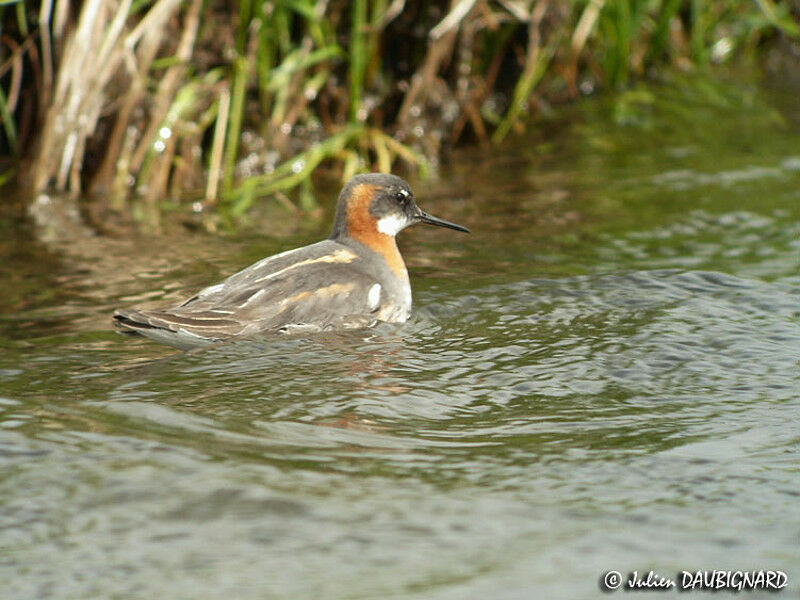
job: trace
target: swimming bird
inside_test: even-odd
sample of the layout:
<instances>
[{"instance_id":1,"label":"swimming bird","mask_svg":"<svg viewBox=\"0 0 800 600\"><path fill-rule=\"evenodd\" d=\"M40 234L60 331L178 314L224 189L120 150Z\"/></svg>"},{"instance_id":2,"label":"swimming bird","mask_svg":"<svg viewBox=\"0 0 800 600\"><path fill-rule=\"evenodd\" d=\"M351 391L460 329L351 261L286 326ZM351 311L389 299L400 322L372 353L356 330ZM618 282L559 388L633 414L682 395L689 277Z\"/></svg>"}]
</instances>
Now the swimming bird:
<instances>
[{"instance_id":1,"label":"swimming bird","mask_svg":"<svg viewBox=\"0 0 800 600\"><path fill-rule=\"evenodd\" d=\"M150 310L132 308L115 310L114 323L125 333L137 334L180 349L189 349L239 337L270 333L292 333L368 327L378 322L403 323L409 316L412 304L411 288L406 267L394 237L410 224L425 223L469 233L467 228L435 217L418 208L409 185L397 176L385 174L366 174L353 177L340 191L332 233L328 239L262 259L219 283L206 288L176 307Z\"/></svg>"}]
</instances>

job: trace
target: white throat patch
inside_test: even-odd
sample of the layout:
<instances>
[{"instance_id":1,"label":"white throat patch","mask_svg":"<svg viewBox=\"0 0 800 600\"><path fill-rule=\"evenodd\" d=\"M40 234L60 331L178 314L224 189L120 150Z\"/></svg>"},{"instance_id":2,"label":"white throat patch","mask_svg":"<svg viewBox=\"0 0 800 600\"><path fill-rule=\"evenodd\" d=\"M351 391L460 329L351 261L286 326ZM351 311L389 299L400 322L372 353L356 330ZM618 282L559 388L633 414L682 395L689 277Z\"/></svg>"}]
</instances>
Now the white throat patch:
<instances>
[{"instance_id":1,"label":"white throat patch","mask_svg":"<svg viewBox=\"0 0 800 600\"><path fill-rule=\"evenodd\" d=\"M377 223L377 227L378 231L387 235L394 236L408 225L408 219L403 215L392 214L380 218Z\"/></svg>"}]
</instances>

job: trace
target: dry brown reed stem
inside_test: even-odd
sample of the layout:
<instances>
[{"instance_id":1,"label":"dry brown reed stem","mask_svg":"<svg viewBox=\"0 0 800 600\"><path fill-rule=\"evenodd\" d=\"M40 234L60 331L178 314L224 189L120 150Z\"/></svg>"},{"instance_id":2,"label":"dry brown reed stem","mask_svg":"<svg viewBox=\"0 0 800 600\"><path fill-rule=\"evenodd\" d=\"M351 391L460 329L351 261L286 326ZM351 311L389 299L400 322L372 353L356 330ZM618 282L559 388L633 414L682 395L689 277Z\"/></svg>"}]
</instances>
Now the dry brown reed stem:
<instances>
[{"instance_id":1,"label":"dry brown reed stem","mask_svg":"<svg viewBox=\"0 0 800 600\"><path fill-rule=\"evenodd\" d=\"M157 133L161 127L174 97L176 90L181 82L188 62L191 57L199 26L199 18L203 0L193 0L184 23L183 32L175 56L179 62L170 67L160 81L155 96L155 102L150 115L149 123L132 158L131 166L132 172L138 172L142 165L146 154L151 148Z\"/></svg>"},{"instance_id":2,"label":"dry brown reed stem","mask_svg":"<svg viewBox=\"0 0 800 600\"><path fill-rule=\"evenodd\" d=\"M467 0L452 0L450 7L450 12L429 34L428 50L421 66L411 78L411 85L402 102L397 119L397 124L400 131L406 130L411 109L417 102L424 101L424 90L430 90L441 67L452 54L452 50L458 31L455 26L459 22L449 16L455 14L459 21L465 18L469 11L462 12L467 6L472 9L474 2Z\"/></svg>"},{"instance_id":3,"label":"dry brown reed stem","mask_svg":"<svg viewBox=\"0 0 800 600\"><path fill-rule=\"evenodd\" d=\"M494 87L505 54L508 40L497 48L485 75L481 78L477 78L477 83L470 93L466 102L462 107L462 112L454 123L451 135L451 144L456 144L460 138L463 128L468 120L482 144L488 143L489 139L485 129L483 118L480 114L480 108ZM486 17L475 23L475 27L484 26L497 27L498 23L491 11L487 11Z\"/></svg>"},{"instance_id":4,"label":"dry brown reed stem","mask_svg":"<svg viewBox=\"0 0 800 600\"><path fill-rule=\"evenodd\" d=\"M53 42L53 52L57 56L62 54L63 46L65 41L64 36L70 10L70 0L56 0L52 28ZM49 0L42 0L46 2Z\"/></svg>"},{"instance_id":5,"label":"dry brown reed stem","mask_svg":"<svg viewBox=\"0 0 800 600\"><path fill-rule=\"evenodd\" d=\"M77 196L79 189L70 175L73 165L82 162L85 145L84 140L94 129L104 96L98 91L103 87L94 59L98 57L96 47L101 41L105 21L112 12L102 0L88 0L83 8L77 29L65 54L64 76L60 78L55 90L54 104L60 108L51 121L52 130L59 139L65 138L63 145L59 144L54 150L64 147L57 165L49 165L56 170L47 174L49 181L55 174L55 187L59 190L66 190L69 182L72 195Z\"/></svg>"},{"instance_id":6,"label":"dry brown reed stem","mask_svg":"<svg viewBox=\"0 0 800 600\"><path fill-rule=\"evenodd\" d=\"M382 30L390 23L401 14L406 4L405 0L393 0L392 2L376 25L377 29Z\"/></svg>"},{"instance_id":7,"label":"dry brown reed stem","mask_svg":"<svg viewBox=\"0 0 800 600\"><path fill-rule=\"evenodd\" d=\"M229 86L225 85L221 90L217 112L217 116L210 158L210 165L205 197L206 202L210 205L216 202L220 178L227 124L229 116L231 95Z\"/></svg>"},{"instance_id":8,"label":"dry brown reed stem","mask_svg":"<svg viewBox=\"0 0 800 600\"><path fill-rule=\"evenodd\" d=\"M158 204L160 199L167 187L172 164L172 158L175 153L177 136L174 135L165 141L165 148L162 153L162 159L155 162L153 172L149 178L148 193L144 196L146 213L143 216L143 221L156 231L160 231L160 212Z\"/></svg>"},{"instance_id":9,"label":"dry brown reed stem","mask_svg":"<svg viewBox=\"0 0 800 600\"><path fill-rule=\"evenodd\" d=\"M539 56L542 51L540 28L543 19L545 15L549 4L549 0L537 0L531 13L529 20L529 38L525 71L527 72L534 69L538 61Z\"/></svg>"},{"instance_id":10,"label":"dry brown reed stem","mask_svg":"<svg viewBox=\"0 0 800 600\"><path fill-rule=\"evenodd\" d=\"M159 199L165 195L175 155L178 136L173 132L165 139L161 140L163 146L160 152L154 152L153 145L157 135L162 126L172 129L177 123L165 122L169 109L182 82L187 65L192 55L198 30L202 0L192 0L184 22L184 29L175 54L178 62L169 68L159 84L156 94L156 100L150 115L150 123L131 159L131 169L138 174L138 183L144 185L144 199L142 220L155 230L160 230L160 220ZM150 163L145 169L145 159L149 155Z\"/></svg>"},{"instance_id":11,"label":"dry brown reed stem","mask_svg":"<svg viewBox=\"0 0 800 600\"><path fill-rule=\"evenodd\" d=\"M270 138L274 149L283 155L289 142L289 136L293 127L308 103L308 100L302 92L301 88L306 75L303 70L299 70L293 75L286 94L282 101L278 102L271 121L271 127ZM308 56L313 48L313 42L310 36L305 35L301 43L300 60Z\"/></svg>"},{"instance_id":12,"label":"dry brown reed stem","mask_svg":"<svg viewBox=\"0 0 800 600\"><path fill-rule=\"evenodd\" d=\"M451 142L457 140L466 122L469 121L475 134L482 146L488 144L489 140L479 108L480 104L476 104L482 82L479 75L473 76L472 70L473 58L473 49L478 28L480 23L478 19L472 19L461 27L462 36L458 51L458 82L456 88L457 98L461 108L459 116L454 124L451 136ZM475 86L470 85L475 79ZM484 3L483 8L489 10Z\"/></svg>"},{"instance_id":13,"label":"dry brown reed stem","mask_svg":"<svg viewBox=\"0 0 800 600\"><path fill-rule=\"evenodd\" d=\"M116 168L116 172L111 182L107 195L107 206L113 210L120 211L124 208L125 199L128 188L128 180L130 169L130 161L135 145L138 133L135 127L127 126L122 129L123 138L117 153L112 155L107 153L106 159L110 159L112 168Z\"/></svg>"},{"instance_id":14,"label":"dry brown reed stem","mask_svg":"<svg viewBox=\"0 0 800 600\"><path fill-rule=\"evenodd\" d=\"M23 67L22 54L20 47L16 42L7 35L2 35L3 42L12 48L12 73L11 82L6 96L6 100L8 104L9 111L13 113L15 111L21 87Z\"/></svg>"},{"instance_id":15,"label":"dry brown reed stem","mask_svg":"<svg viewBox=\"0 0 800 600\"><path fill-rule=\"evenodd\" d=\"M573 97L577 97L579 92L576 81L578 69L578 61L581 53L588 39L596 24L601 11L605 3L605 0L590 0L581 15L573 32L570 44L570 55L569 59L563 68L563 75L570 92Z\"/></svg>"},{"instance_id":16,"label":"dry brown reed stem","mask_svg":"<svg viewBox=\"0 0 800 600\"><path fill-rule=\"evenodd\" d=\"M110 83L144 35L154 35L160 32L179 5L180 0L159 0L145 15L131 33L124 35L126 21L131 0L88 0L82 5L76 28L66 40L52 99L46 110L40 142L40 149L33 166L33 189L37 192L53 187L58 191L65 191L69 183L69 192L74 196L80 192L80 176L87 139L95 133L98 120L107 103ZM63 6L60 2L56 8L57 22L53 28L60 35L63 30Z\"/></svg>"},{"instance_id":17,"label":"dry brown reed stem","mask_svg":"<svg viewBox=\"0 0 800 600\"><path fill-rule=\"evenodd\" d=\"M29 36L20 46L15 44L11 47L13 48L11 55L0 65L0 78L4 77L7 72L12 68L15 68L15 64L22 55L26 52L31 52L35 51L35 40L33 36Z\"/></svg>"},{"instance_id":18,"label":"dry brown reed stem","mask_svg":"<svg viewBox=\"0 0 800 600\"><path fill-rule=\"evenodd\" d=\"M16 115L16 140L8 139L10 151L15 154L27 154L29 136L34 125L35 115L40 106L34 106L35 101L23 101L18 112L18 104L23 91L24 79L33 80L37 89L42 87L42 77L37 44L38 32L31 32L20 45L12 38L4 33L1 38L2 43L11 49L11 54L0 66L0 78L4 77L11 69L11 78L8 89L4 90L6 107L10 115ZM26 77L24 66L24 59L27 52L29 69L33 74ZM30 98L30 89L25 97Z\"/></svg>"},{"instance_id":19,"label":"dry brown reed stem","mask_svg":"<svg viewBox=\"0 0 800 600\"><path fill-rule=\"evenodd\" d=\"M465 19L475 4L476 0L460 0L455 5L451 5L451 10L429 33L429 38L433 40L438 40L445 34L456 29L461 22Z\"/></svg>"},{"instance_id":20,"label":"dry brown reed stem","mask_svg":"<svg viewBox=\"0 0 800 600\"><path fill-rule=\"evenodd\" d=\"M161 42L160 37L154 29L144 35L137 47L135 59L128 54L125 61L126 70L132 81L117 113L113 128L106 145L102 163L90 187L91 194L97 195L105 191L111 207L115 209L122 209L127 189L125 182L130 172L130 160L138 130L128 131L131 127L133 111L145 100L150 69ZM121 161L121 151L123 141L127 141L126 159ZM112 182L112 177L114 182L109 194L107 188Z\"/></svg>"},{"instance_id":21,"label":"dry brown reed stem","mask_svg":"<svg viewBox=\"0 0 800 600\"><path fill-rule=\"evenodd\" d=\"M523 22L527 22L530 16L530 7L534 3L530 0L526 3L522 2L517 2L510 0L500 0L499 3L512 15L518 20Z\"/></svg>"},{"instance_id":22,"label":"dry brown reed stem","mask_svg":"<svg viewBox=\"0 0 800 600\"><path fill-rule=\"evenodd\" d=\"M39 30L41 38L41 48L42 82L40 88L39 99L39 111L41 115L49 104L53 86L53 51L50 30L50 23L52 12L52 4L47 0L43 0L41 6L39 17Z\"/></svg>"},{"instance_id":23,"label":"dry brown reed stem","mask_svg":"<svg viewBox=\"0 0 800 600\"><path fill-rule=\"evenodd\" d=\"M570 46L573 60L576 60L578 55L583 49L588 38L596 23L605 2L605 0L591 0L581 15L573 33Z\"/></svg>"}]
</instances>

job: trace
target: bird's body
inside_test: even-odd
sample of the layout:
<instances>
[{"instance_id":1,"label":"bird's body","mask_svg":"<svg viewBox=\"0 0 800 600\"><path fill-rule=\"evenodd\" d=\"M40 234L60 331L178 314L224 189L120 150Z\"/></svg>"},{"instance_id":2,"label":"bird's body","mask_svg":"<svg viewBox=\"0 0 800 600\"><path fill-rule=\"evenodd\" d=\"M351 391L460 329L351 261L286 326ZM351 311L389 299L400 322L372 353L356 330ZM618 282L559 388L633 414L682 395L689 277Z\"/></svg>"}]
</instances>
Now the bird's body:
<instances>
[{"instance_id":1,"label":"bird's body","mask_svg":"<svg viewBox=\"0 0 800 600\"><path fill-rule=\"evenodd\" d=\"M187 349L236 337L267 333L286 333L367 327L379 322L404 322L409 317L412 301L408 273L394 239L395 234L413 222L425 222L464 231L463 227L432 217L417 208L407 184L396 176L372 174L354 177L341 191L333 231L330 239L262 259L218 284L208 287L177 307L159 310L120 309L115 312L116 325L126 332L138 334L175 347Z\"/></svg>"}]
</instances>

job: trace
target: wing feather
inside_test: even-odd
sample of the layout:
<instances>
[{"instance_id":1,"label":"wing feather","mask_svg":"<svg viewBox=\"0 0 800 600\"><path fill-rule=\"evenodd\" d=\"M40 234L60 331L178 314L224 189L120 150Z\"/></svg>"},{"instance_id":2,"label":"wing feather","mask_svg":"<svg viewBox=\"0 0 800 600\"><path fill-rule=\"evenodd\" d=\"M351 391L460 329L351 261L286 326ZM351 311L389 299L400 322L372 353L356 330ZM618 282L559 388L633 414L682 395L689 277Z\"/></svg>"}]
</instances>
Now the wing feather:
<instances>
[{"instance_id":1,"label":"wing feather","mask_svg":"<svg viewBox=\"0 0 800 600\"><path fill-rule=\"evenodd\" d=\"M258 262L215 285L204 289L181 305L170 309L154 310L121 309L115 313L116 324L125 329L164 341L164 336L186 336L203 338L212 341L253 333L364 327L375 321L378 308L373 294L375 279L359 269L359 258L353 251L335 241L327 240L308 247L280 254Z\"/></svg>"}]
</instances>

